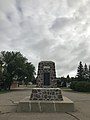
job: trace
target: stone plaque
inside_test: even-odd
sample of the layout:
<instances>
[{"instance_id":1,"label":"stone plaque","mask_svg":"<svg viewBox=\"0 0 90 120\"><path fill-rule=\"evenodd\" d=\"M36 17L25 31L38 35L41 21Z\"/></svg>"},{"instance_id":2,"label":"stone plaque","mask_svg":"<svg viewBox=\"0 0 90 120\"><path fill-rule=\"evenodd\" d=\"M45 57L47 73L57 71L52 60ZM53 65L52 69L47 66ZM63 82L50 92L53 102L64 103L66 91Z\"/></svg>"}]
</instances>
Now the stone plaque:
<instances>
[{"instance_id":1,"label":"stone plaque","mask_svg":"<svg viewBox=\"0 0 90 120\"><path fill-rule=\"evenodd\" d=\"M44 73L44 84L45 86L50 85L50 73Z\"/></svg>"}]
</instances>

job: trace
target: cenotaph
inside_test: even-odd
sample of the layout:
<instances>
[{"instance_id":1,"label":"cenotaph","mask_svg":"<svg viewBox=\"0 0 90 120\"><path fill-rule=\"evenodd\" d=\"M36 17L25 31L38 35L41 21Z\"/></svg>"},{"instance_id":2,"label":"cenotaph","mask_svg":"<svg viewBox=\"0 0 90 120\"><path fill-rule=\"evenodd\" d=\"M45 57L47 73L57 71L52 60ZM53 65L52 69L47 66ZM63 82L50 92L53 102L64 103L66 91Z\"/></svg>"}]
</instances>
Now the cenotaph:
<instances>
[{"instance_id":1,"label":"cenotaph","mask_svg":"<svg viewBox=\"0 0 90 120\"><path fill-rule=\"evenodd\" d=\"M55 67L55 63L51 61L41 61L38 66L38 70L36 82L37 84L37 88L32 89L32 92L30 100L38 100L53 101L62 101L63 99L61 92L61 89L59 88L57 88L57 83L56 74Z\"/></svg>"},{"instance_id":2,"label":"cenotaph","mask_svg":"<svg viewBox=\"0 0 90 120\"><path fill-rule=\"evenodd\" d=\"M38 69L36 81L36 86L37 84L36 88L32 88L31 95L26 97L26 98L22 99L24 100L19 101L17 108L17 112L70 112L74 111L74 105L73 101L72 101L66 97L62 95L61 89L59 88L57 88L57 83L55 67L55 63L52 61L40 61L38 65Z\"/></svg>"}]
</instances>

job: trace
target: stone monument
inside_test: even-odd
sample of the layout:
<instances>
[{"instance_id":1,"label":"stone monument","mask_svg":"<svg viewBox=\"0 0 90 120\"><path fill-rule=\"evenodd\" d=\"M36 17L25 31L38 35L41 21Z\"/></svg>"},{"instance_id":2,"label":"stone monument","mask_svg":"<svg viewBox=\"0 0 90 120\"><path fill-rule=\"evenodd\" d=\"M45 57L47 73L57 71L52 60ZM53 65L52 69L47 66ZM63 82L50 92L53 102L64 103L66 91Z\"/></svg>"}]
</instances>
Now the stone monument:
<instances>
[{"instance_id":1,"label":"stone monument","mask_svg":"<svg viewBox=\"0 0 90 120\"><path fill-rule=\"evenodd\" d=\"M61 89L59 88L57 88L57 83L55 67L55 63L51 61L41 61L38 65L38 70L37 74L36 83L37 84L36 88L32 88L31 94L32 95L28 96L22 100L18 103L17 112L69 112L74 111L74 103L69 99L63 96L62 97Z\"/></svg>"},{"instance_id":2,"label":"stone monument","mask_svg":"<svg viewBox=\"0 0 90 120\"><path fill-rule=\"evenodd\" d=\"M56 88L57 86L56 74L55 67L55 63L51 61L41 61L38 65L38 66L37 81L36 79L37 83L37 87L42 87L45 88L43 87L50 88Z\"/></svg>"},{"instance_id":3,"label":"stone monument","mask_svg":"<svg viewBox=\"0 0 90 120\"><path fill-rule=\"evenodd\" d=\"M41 61L38 66L38 70L36 82L37 82L37 88L32 89L32 93L30 99L31 100L42 100L49 101L56 100L54 101L58 100L57 101L63 100L62 94L61 93L61 89L59 88L57 88L57 82L55 68L55 63L51 61Z\"/></svg>"}]
</instances>

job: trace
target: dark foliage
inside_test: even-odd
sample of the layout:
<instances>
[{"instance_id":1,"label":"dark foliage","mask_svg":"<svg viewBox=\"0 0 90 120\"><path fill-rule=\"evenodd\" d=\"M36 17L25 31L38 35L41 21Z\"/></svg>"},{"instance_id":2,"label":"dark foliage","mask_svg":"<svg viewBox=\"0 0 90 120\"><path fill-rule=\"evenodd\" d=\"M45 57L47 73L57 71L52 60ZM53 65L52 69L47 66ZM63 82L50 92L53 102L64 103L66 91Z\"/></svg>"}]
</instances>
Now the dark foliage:
<instances>
[{"instance_id":1,"label":"dark foliage","mask_svg":"<svg viewBox=\"0 0 90 120\"><path fill-rule=\"evenodd\" d=\"M70 88L76 91L81 92L90 92L90 82L81 81L79 82L72 82L70 86Z\"/></svg>"},{"instance_id":2,"label":"dark foliage","mask_svg":"<svg viewBox=\"0 0 90 120\"><path fill-rule=\"evenodd\" d=\"M0 54L0 89L2 89L9 90L13 82L13 81L17 81L21 82L24 81L27 86L28 82L32 81L33 78L35 73L35 69L34 65L30 62L28 62L26 57L25 57L19 52L15 52L11 51L13 52L6 51L2 51Z\"/></svg>"},{"instance_id":3,"label":"dark foliage","mask_svg":"<svg viewBox=\"0 0 90 120\"><path fill-rule=\"evenodd\" d=\"M77 74L78 80L83 80L84 76L83 77L83 72L84 72L82 63L81 60L77 69Z\"/></svg>"}]
</instances>

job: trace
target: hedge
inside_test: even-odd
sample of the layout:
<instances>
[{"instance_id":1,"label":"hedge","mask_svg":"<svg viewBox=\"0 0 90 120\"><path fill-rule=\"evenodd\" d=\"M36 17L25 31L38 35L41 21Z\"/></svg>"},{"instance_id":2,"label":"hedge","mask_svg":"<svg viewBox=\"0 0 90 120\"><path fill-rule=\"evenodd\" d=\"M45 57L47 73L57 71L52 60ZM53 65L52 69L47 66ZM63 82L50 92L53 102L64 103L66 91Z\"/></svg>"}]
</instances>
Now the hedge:
<instances>
[{"instance_id":1,"label":"hedge","mask_svg":"<svg viewBox=\"0 0 90 120\"><path fill-rule=\"evenodd\" d=\"M83 92L90 92L90 82L84 81L77 82L79 81L75 82L77 81L71 83L70 88L76 91Z\"/></svg>"}]
</instances>

